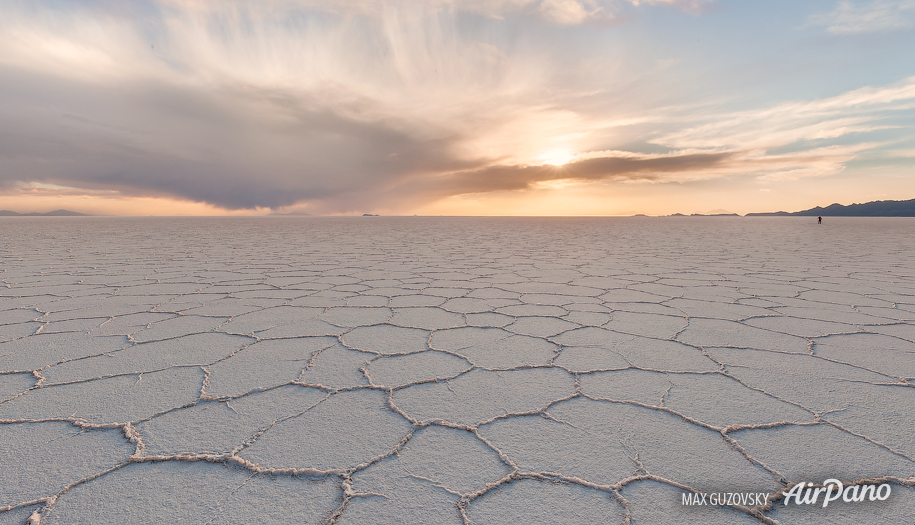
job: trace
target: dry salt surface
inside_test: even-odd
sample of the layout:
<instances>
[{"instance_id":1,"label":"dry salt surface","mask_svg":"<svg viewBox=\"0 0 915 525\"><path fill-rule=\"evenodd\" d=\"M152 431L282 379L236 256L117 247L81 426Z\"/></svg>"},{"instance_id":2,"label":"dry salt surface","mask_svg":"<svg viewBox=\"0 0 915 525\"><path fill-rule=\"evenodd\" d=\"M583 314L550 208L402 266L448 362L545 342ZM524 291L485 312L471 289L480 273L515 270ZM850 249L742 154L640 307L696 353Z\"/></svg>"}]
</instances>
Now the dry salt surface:
<instances>
[{"instance_id":1,"label":"dry salt surface","mask_svg":"<svg viewBox=\"0 0 915 525\"><path fill-rule=\"evenodd\" d=\"M827 219L821 227L808 218L611 218L607 219L455 218L3 218L0 232L0 525L166 523L209 524L292 523L388 524L683 523L911 523L915 507L915 223L910 219ZM793 483L828 479L888 481L893 495L886 501L784 506L780 498ZM684 507L680 495L687 490L766 492L776 501L761 507Z\"/></svg>"}]
</instances>

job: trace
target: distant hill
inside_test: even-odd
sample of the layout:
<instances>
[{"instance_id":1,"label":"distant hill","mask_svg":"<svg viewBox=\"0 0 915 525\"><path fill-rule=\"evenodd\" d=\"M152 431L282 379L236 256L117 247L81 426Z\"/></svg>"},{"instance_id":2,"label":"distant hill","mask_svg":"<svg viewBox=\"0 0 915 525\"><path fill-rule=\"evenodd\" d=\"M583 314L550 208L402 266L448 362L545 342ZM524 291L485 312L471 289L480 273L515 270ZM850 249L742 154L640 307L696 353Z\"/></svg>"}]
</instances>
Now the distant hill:
<instances>
[{"instance_id":1,"label":"distant hill","mask_svg":"<svg viewBox=\"0 0 915 525\"><path fill-rule=\"evenodd\" d=\"M748 213L747 216L837 216L880 217L915 217L915 199L901 201L875 201L859 204L843 205L835 203L825 207L817 207L806 210L791 213L782 211L765 213Z\"/></svg>"},{"instance_id":2,"label":"distant hill","mask_svg":"<svg viewBox=\"0 0 915 525\"><path fill-rule=\"evenodd\" d=\"M38 212L24 213L19 213L7 210L0 210L0 216L88 216L85 214L62 209L52 211L43 213Z\"/></svg>"}]
</instances>

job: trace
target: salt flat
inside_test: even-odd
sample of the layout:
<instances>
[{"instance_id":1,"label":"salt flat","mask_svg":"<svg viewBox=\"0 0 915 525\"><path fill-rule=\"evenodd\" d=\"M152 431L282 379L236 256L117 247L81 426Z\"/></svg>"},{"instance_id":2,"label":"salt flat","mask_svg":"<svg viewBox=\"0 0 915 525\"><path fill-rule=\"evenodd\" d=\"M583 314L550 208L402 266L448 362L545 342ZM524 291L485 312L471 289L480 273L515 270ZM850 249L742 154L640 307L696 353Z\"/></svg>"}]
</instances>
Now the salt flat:
<instances>
[{"instance_id":1,"label":"salt flat","mask_svg":"<svg viewBox=\"0 0 915 525\"><path fill-rule=\"evenodd\" d=\"M0 229L0 524L247 523L433 524L488 523L907 523L915 509L915 220L830 218L820 227L808 218L99 218L4 218ZM886 501L783 506L783 490L800 481L821 483L826 478L889 481L893 495ZM770 506L683 507L680 494L687 492L765 492L777 498Z\"/></svg>"}]
</instances>

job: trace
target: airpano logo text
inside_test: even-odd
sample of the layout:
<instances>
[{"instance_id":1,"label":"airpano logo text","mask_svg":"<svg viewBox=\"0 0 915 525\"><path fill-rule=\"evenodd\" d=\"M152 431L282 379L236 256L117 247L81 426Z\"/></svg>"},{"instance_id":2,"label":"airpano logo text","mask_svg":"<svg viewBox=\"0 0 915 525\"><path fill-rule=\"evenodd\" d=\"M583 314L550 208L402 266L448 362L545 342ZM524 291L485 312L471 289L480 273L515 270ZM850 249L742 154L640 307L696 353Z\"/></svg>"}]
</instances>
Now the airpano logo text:
<instances>
[{"instance_id":1,"label":"airpano logo text","mask_svg":"<svg viewBox=\"0 0 915 525\"><path fill-rule=\"evenodd\" d=\"M873 501L884 501L891 495L891 485L884 483L879 485L869 484L853 484L845 487L842 482L833 478L824 481L821 487L815 487L813 483L801 482L795 485L785 495L784 505L788 505L793 500L796 505L804 505L817 504L821 493L823 496L822 507L826 507L832 502L840 498L847 503L860 503L866 500Z\"/></svg>"}]
</instances>

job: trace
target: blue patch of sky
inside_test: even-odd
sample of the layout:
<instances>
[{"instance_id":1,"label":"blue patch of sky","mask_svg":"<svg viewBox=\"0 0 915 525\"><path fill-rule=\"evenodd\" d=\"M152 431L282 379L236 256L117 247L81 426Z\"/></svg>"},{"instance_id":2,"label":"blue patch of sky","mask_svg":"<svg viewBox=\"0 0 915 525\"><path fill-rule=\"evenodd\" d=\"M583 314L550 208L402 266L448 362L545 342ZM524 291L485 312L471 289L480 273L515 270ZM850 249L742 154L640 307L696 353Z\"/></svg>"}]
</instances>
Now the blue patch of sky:
<instances>
[{"instance_id":1,"label":"blue patch of sky","mask_svg":"<svg viewBox=\"0 0 915 525\"><path fill-rule=\"evenodd\" d=\"M670 59L676 61L670 68L670 86L687 99L705 99L719 97L724 108L740 109L791 100L808 100L833 96L868 85L880 86L896 82L915 73L915 32L909 28L873 33L833 35L827 32L825 26L811 23L811 16L832 11L838 3L830 1L801 2L781 0L762 2L748 2L741 0L725 0L714 3L705 13L697 14L656 6L640 6L628 22L601 32L595 43L601 47L622 46L635 50L645 61Z\"/></svg>"}]
</instances>

